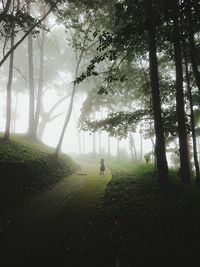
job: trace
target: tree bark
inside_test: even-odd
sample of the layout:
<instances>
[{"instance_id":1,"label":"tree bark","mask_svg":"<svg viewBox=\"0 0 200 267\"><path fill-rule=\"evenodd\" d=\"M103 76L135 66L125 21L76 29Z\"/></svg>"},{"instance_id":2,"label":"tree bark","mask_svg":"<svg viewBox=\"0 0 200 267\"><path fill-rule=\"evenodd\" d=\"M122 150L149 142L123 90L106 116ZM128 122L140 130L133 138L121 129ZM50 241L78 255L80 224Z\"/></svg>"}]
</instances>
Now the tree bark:
<instances>
[{"instance_id":1,"label":"tree bark","mask_svg":"<svg viewBox=\"0 0 200 267\"><path fill-rule=\"evenodd\" d=\"M11 0L7 0L5 6L1 15L0 16L0 22L2 22L5 18L9 10L11 4Z\"/></svg>"},{"instance_id":2,"label":"tree bark","mask_svg":"<svg viewBox=\"0 0 200 267\"><path fill-rule=\"evenodd\" d=\"M190 113L191 121L190 119L191 127L192 136L193 146L193 152L194 162L196 173L196 182L199 186L200 184L200 174L198 158L197 145L196 140L195 123L194 117L193 102L192 92L189 73L188 67L188 63L186 54L185 45L183 50L184 54L185 66L186 82L187 84L188 96L190 108Z\"/></svg>"},{"instance_id":3,"label":"tree bark","mask_svg":"<svg viewBox=\"0 0 200 267\"><path fill-rule=\"evenodd\" d=\"M174 3L173 22L173 34L174 50L174 54L176 73L176 110L178 125L179 146L180 152L180 168L181 182L189 184L191 180L190 167L189 161L188 146L187 134L186 123L184 103L183 80L182 56L182 49L180 33L179 14L179 4L178 0L176 0L175 5Z\"/></svg>"},{"instance_id":4,"label":"tree bark","mask_svg":"<svg viewBox=\"0 0 200 267\"><path fill-rule=\"evenodd\" d=\"M139 131L140 135L140 162L144 161L143 160L143 140L142 131L140 127L140 133Z\"/></svg>"},{"instance_id":5,"label":"tree bark","mask_svg":"<svg viewBox=\"0 0 200 267\"><path fill-rule=\"evenodd\" d=\"M120 147L119 142L120 144L119 138L117 138L117 160L121 159L120 158Z\"/></svg>"},{"instance_id":6,"label":"tree bark","mask_svg":"<svg viewBox=\"0 0 200 267\"><path fill-rule=\"evenodd\" d=\"M34 121L34 113L35 109L34 107L35 103L35 99L34 82L34 76L33 57L33 44L32 35L31 33L28 37L28 60L29 78L29 122L28 135L32 138L36 138L35 128Z\"/></svg>"},{"instance_id":7,"label":"tree bark","mask_svg":"<svg viewBox=\"0 0 200 267\"><path fill-rule=\"evenodd\" d=\"M40 59L39 76L38 88L37 99L36 105L35 118L35 130L37 136L38 127L39 123L39 119L40 113L42 102L42 95L44 79L44 46L45 34L43 29L41 36L40 53Z\"/></svg>"},{"instance_id":8,"label":"tree bark","mask_svg":"<svg viewBox=\"0 0 200 267\"><path fill-rule=\"evenodd\" d=\"M73 105L76 89L76 85L74 84L73 86L72 93L70 101L67 112L63 127L59 140L59 142L58 143L55 151L55 155L58 155L61 149L61 148L63 141L65 133L67 127L71 116Z\"/></svg>"},{"instance_id":9,"label":"tree bark","mask_svg":"<svg viewBox=\"0 0 200 267\"><path fill-rule=\"evenodd\" d=\"M194 37L193 23L191 9L191 0L188 0L187 3L187 9L188 11L187 16L188 20L189 38L189 43L190 55L192 68L195 79L199 92L200 94L200 73L198 69L196 58L196 47Z\"/></svg>"},{"instance_id":10,"label":"tree bark","mask_svg":"<svg viewBox=\"0 0 200 267\"><path fill-rule=\"evenodd\" d=\"M55 150L55 155L57 156L59 153L61 149L65 133L67 127L71 116L73 105L76 89L76 84L74 81L73 85L71 97L66 116L63 127L59 140L57 146ZM75 73L75 79L77 78L79 70L79 68L82 58L84 51L84 49L82 49L80 53L80 55L78 59L77 58L77 63ZM83 43L84 46L86 40L86 38Z\"/></svg>"},{"instance_id":11,"label":"tree bark","mask_svg":"<svg viewBox=\"0 0 200 267\"><path fill-rule=\"evenodd\" d=\"M9 70L9 74L7 86L7 91L6 116L6 120L5 133L4 138L5 140L9 140L10 135L11 117L11 103L12 99L11 93L12 89L13 71L14 53L14 51L13 51L10 56ZM11 49L14 45L14 40L15 36L14 29L14 23L12 23L11 28Z\"/></svg>"},{"instance_id":12,"label":"tree bark","mask_svg":"<svg viewBox=\"0 0 200 267\"><path fill-rule=\"evenodd\" d=\"M19 98L19 92L16 92L16 97L15 102L14 113L12 121L13 121L12 131L15 133L16 131L16 127L17 113Z\"/></svg>"},{"instance_id":13,"label":"tree bark","mask_svg":"<svg viewBox=\"0 0 200 267\"><path fill-rule=\"evenodd\" d=\"M108 158L110 158L110 152L111 154L110 149L110 135L108 134L107 140L107 144L108 152L107 150L108 154Z\"/></svg>"},{"instance_id":14,"label":"tree bark","mask_svg":"<svg viewBox=\"0 0 200 267\"><path fill-rule=\"evenodd\" d=\"M165 140L163 122L161 112L161 104L159 84L158 71L157 55L156 54L157 50L156 45L156 39L155 28L153 20L152 0L145 0L146 17L148 24L148 37L149 53L150 75L151 90L152 98L152 104L154 119L154 124L156 140L155 152L156 156L157 174L159 180L164 181L168 180L168 166L166 156Z\"/></svg>"}]
</instances>

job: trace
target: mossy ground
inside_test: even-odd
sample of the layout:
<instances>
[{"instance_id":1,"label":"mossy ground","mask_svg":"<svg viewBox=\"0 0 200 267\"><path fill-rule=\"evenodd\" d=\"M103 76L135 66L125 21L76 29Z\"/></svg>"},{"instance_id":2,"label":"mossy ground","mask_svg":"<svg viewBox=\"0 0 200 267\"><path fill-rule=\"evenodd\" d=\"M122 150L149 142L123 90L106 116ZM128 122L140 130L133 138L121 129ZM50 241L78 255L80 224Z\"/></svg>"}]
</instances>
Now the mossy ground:
<instances>
[{"instance_id":1,"label":"mossy ground","mask_svg":"<svg viewBox=\"0 0 200 267\"><path fill-rule=\"evenodd\" d=\"M102 202L93 228L94 230L90 241L93 245L90 251L91 259L91 266L121 266L125 267L132 266L146 266L154 264L154 266L182 266L187 263L189 267L195 261L199 262L198 253L200 246L200 189L194 185L188 186L181 184L174 170L170 174L170 180L168 184L160 185L156 179L154 169L152 165L142 165L127 172L121 171L113 172L113 176L107 187L104 198Z\"/></svg>"},{"instance_id":2,"label":"mossy ground","mask_svg":"<svg viewBox=\"0 0 200 267\"><path fill-rule=\"evenodd\" d=\"M54 156L54 150L41 142L32 140L25 136L21 135L13 135L10 140L5 142L2 137L0 140L0 187L1 201L7 200L10 196L12 198L15 194L28 192L28 193L42 190L44 188L54 182L60 179L73 173L79 166L67 155L61 154L58 158Z\"/></svg>"}]
</instances>

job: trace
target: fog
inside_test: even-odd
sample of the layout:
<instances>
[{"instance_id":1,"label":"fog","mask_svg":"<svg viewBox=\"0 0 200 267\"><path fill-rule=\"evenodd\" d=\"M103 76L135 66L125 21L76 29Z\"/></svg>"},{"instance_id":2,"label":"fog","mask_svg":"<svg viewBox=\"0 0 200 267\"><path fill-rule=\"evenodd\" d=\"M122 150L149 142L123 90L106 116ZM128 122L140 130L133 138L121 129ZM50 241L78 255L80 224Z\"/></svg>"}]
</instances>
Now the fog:
<instances>
[{"instance_id":1,"label":"fog","mask_svg":"<svg viewBox=\"0 0 200 267\"><path fill-rule=\"evenodd\" d=\"M13 66L13 75L12 80L10 132L26 134L42 141L48 145L69 154L80 155L95 153L100 156L109 154L118 157L124 157L131 160L137 159L144 160L144 155L150 153L152 157L154 152L153 143L155 138L151 129L152 121L140 120L132 126L128 125L123 135L123 124L120 129L110 126L109 131L102 127L86 129L84 123L106 120L110 114L120 112L130 112L145 108L146 102L150 101L148 93L141 97L137 95L136 89L144 87L141 80L142 69L149 67L145 59L136 61L133 70L133 76L135 80L132 85L116 81L107 85L107 79L104 74L113 66L122 63L120 58L118 62L105 60L96 65L92 74L76 83L73 82L82 76L95 57L99 53L98 46L99 37L96 37L94 23L98 23L94 17L88 21L84 10L76 21L71 18L58 19L60 15L52 12L44 21L44 29L40 29L21 43L14 52L14 62L12 67L8 58L0 69L1 80L0 85L0 93L1 97L0 108L1 114L0 131L5 133L6 117L6 102L7 97L6 90L9 72ZM5 36L1 38L2 58L10 48L9 38L4 31L3 25L1 25L2 32ZM42 9L38 3L32 5L31 14L36 16L34 8L40 13ZM21 30L16 30L14 42L20 39L22 34ZM134 141L134 158L133 155L133 145L130 149L130 134ZM106 88L106 93L98 93ZM65 120L69 121L64 129ZM38 126L34 126L38 118ZM148 130L152 138L150 141ZM61 136L63 130L63 141Z\"/></svg>"}]
</instances>

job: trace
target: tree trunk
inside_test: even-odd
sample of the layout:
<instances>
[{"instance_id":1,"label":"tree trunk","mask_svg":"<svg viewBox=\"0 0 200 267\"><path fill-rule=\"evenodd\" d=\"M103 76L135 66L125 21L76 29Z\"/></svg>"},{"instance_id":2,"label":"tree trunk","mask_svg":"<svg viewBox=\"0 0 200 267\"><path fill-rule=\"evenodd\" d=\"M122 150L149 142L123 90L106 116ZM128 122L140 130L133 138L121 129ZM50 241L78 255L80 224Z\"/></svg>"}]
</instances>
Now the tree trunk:
<instances>
[{"instance_id":1,"label":"tree trunk","mask_svg":"<svg viewBox=\"0 0 200 267\"><path fill-rule=\"evenodd\" d=\"M108 139L106 140L108 140L107 144L108 150L108 158L110 158L110 152L111 154L110 149L110 135L108 133Z\"/></svg>"},{"instance_id":2,"label":"tree trunk","mask_svg":"<svg viewBox=\"0 0 200 267\"><path fill-rule=\"evenodd\" d=\"M43 29L41 37L40 52L40 60L39 77L38 88L37 101L36 105L35 120L35 131L37 135L38 126L39 122L39 117L41 108L42 100L41 102L42 98L43 85L44 77L44 46L45 34Z\"/></svg>"},{"instance_id":3,"label":"tree trunk","mask_svg":"<svg viewBox=\"0 0 200 267\"><path fill-rule=\"evenodd\" d=\"M193 23L191 11L191 0L188 0L187 3L187 9L188 11L187 16L188 20L189 38L189 43L190 55L192 68L193 72L196 82L199 92L200 94L200 73L198 69L196 58L196 47L194 37Z\"/></svg>"},{"instance_id":4,"label":"tree trunk","mask_svg":"<svg viewBox=\"0 0 200 267\"><path fill-rule=\"evenodd\" d=\"M96 134L94 131L92 134L92 151L94 158L96 155ZM93 121L95 121L95 113L93 110Z\"/></svg>"},{"instance_id":5,"label":"tree trunk","mask_svg":"<svg viewBox=\"0 0 200 267\"><path fill-rule=\"evenodd\" d=\"M96 135L94 131L93 133L93 156L95 156L96 152Z\"/></svg>"},{"instance_id":6,"label":"tree trunk","mask_svg":"<svg viewBox=\"0 0 200 267\"><path fill-rule=\"evenodd\" d=\"M68 107L67 113L66 116L64 123L64 124L59 140L57 147L56 146L55 154L58 155L61 149L62 144L64 137L65 132L69 122L71 116L73 105L76 88L76 85L74 84L73 86L72 93L69 106Z\"/></svg>"},{"instance_id":7,"label":"tree trunk","mask_svg":"<svg viewBox=\"0 0 200 267\"><path fill-rule=\"evenodd\" d=\"M144 161L143 160L143 140L142 131L140 127L140 162Z\"/></svg>"},{"instance_id":8,"label":"tree trunk","mask_svg":"<svg viewBox=\"0 0 200 267\"><path fill-rule=\"evenodd\" d=\"M160 181L164 181L168 180L168 166L166 156L164 130L161 112L161 104L159 84L158 73L158 67L156 51L157 51L156 44L156 40L155 27L152 19L153 17L152 0L145 0L146 17L148 24L148 30L149 32L148 37L149 53L150 75L151 88L152 100L152 104L154 119L154 124L156 140L155 155L156 153L157 176Z\"/></svg>"},{"instance_id":9,"label":"tree trunk","mask_svg":"<svg viewBox=\"0 0 200 267\"><path fill-rule=\"evenodd\" d=\"M102 146L101 143L101 130L99 133L99 154L100 156L102 152L101 147Z\"/></svg>"},{"instance_id":10,"label":"tree trunk","mask_svg":"<svg viewBox=\"0 0 200 267\"><path fill-rule=\"evenodd\" d=\"M13 69L14 55L14 51L13 51L10 56L9 71L8 81L7 86L7 92L6 115L6 120L5 133L4 138L5 140L9 140L10 135L11 117L11 101L12 103L11 96L12 87L13 73ZM15 36L14 29L14 23L12 23L11 34L11 49L14 45L14 34Z\"/></svg>"},{"instance_id":11,"label":"tree trunk","mask_svg":"<svg viewBox=\"0 0 200 267\"><path fill-rule=\"evenodd\" d=\"M194 116L193 103L192 91L191 86L189 74L188 67L187 57L186 55L185 44L183 52L184 50L185 67L186 79L188 94L189 103L190 107L190 111L191 121L190 120L191 126L192 135L193 147L193 154L195 167L196 173L196 182L199 186L200 184L200 174L198 158L197 147L196 139L195 124Z\"/></svg>"},{"instance_id":12,"label":"tree trunk","mask_svg":"<svg viewBox=\"0 0 200 267\"><path fill-rule=\"evenodd\" d=\"M83 143L83 151L82 149L83 152L83 156L85 153L85 132L83 130L83 137L82 135Z\"/></svg>"},{"instance_id":13,"label":"tree trunk","mask_svg":"<svg viewBox=\"0 0 200 267\"><path fill-rule=\"evenodd\" d=\"M34 121L34 107L35 101L34 82L34 75L33 56L33 42L32 35L31 32L28 36L28 62L29 80L29 121L28 134L32 139L36 138L36 135ZM28 11L30 14L30 4L28 4Z\"/></svg>"},{"instance_id":14,"label":"tree trunk","mask_svg":"<svg viewBox=\"0 0 200 267\"><path fill-rule=\"evenodd\" d=\"M56 6L59 1L59 0L57 1L53 4L52 4L50 9L47 12L41 19L37 20L37 22L28 29L30 30L27 30L27 31L21 38L18 42L16 42L14 46L10 49L8 51L0 62L0 67L1 67L13 51L18 47L35 28L41 24L43 20L47 17Z\"/></svg>"},{"instance_id":15,"label":"tree trunk","mask_svg":"<svg viewBox=\"0 0 200 267\"><path fill-rule=\"evenodd\" d=\"M12 122L13 120L12 130L15 134L16 131L16 127L17 113L19 98L19 94L20 93L16 92L16 96L15 103L14 112Z\"/></svg>"},{"instance_id":16,"label":"tree trunk","mask_svg":"<svg viewBox=\"0 0 200 267\"><path fill-rule=\"evenodd\" d=\"M11 0L7 0L4 8L1 14L0 15L0 22L1 22L5 19L8 12L11 4Z\"/></svg>"},{"instance_id":17,"label":"tree trunk","mask_svg":"<svg viewBox=\"0 0 200 267\"><path fill-rule=\"evenodd\" d=\"M118 137L117 139L117 160L121 159L120 158L120 146L119 148L120 145L119 144L120 142Z\"/></svg>"},{"instance_id":18,"label":"tree trunk","mask_svg":"<svg viewBox=\"0 0 200 267\"><path fill-rule=\"evenodd\" d=\"M37 137L39 140L42 140L44 133L44 131L48 122L49 122L49 120L43 117L39 125Z\"/></svg>"},{"instance_id":19,"label":"tree trunk","mask_svg":"<svg viewBox=\"0 0 200 267\"><path fill-rule=\"evenodd\" d=\"M178 0L176 0L176 2L174 6L173 21L174 25L173 34L174 49L174 53L176 72L176 110L178 125L179 146L180 152L180 169L181 181L184 183L190 183L191 180L190 169L188 150L188 145L187 134L186 123L184 103L183 80L182 57L181 40L180 36L179 13L179 4Z\"/></svg>"},{"instance_id":20,"label":"tree trunk","mask_svg":"<svg viewBox=\"0 0 200 267\"><path fill-rule=\"evenodd\" d=\"M58 144L55 151L55 153L56 157L59 153L61 149L62 144L65 132L69 122L71 116L73 105L76 89L76 84L74 81L73 86L72 93L69 106L68 107L68 108L65 120L61 134L60 138L59 139ZM75 79L77 78L79 70L79 68L82 58L84 50L82 50L80 54L79 58L77 62L75 73Z\"/></svg>"}]
</instances>

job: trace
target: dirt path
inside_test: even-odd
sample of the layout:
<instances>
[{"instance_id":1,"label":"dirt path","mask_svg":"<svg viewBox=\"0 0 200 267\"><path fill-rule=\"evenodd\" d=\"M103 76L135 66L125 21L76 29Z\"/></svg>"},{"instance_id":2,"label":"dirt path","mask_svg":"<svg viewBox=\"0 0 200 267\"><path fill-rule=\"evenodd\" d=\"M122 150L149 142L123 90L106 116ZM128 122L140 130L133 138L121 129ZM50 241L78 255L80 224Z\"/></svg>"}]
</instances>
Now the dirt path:
<instances>
[{"instance_id":1,"label":"dirt path","mask_svg":"<svg viewBox=\"0 0 200 267\"><path fill-rule=\"evenodd\" d=\"M4 266L18 266L18 264L29 266L43 263L45 267L47 263L55 261L55 264L62 261L71 262L76 257L83 257L81 254L81 247L87 239L87 234L89 229L92 225L92 221L95 214L97 204L103 195L108 182L112 175L107 171L105 175L98 175L98 166L91 164L84 164L81 170L75 174L62 180L44 192L37 195L27 203L13 209L8 209L3 212L3 226L5 233L5 242L3 250ZM68 266L76 266L72 264Z\"/></svg>"}]
</instances>

